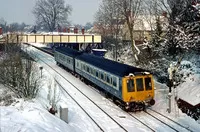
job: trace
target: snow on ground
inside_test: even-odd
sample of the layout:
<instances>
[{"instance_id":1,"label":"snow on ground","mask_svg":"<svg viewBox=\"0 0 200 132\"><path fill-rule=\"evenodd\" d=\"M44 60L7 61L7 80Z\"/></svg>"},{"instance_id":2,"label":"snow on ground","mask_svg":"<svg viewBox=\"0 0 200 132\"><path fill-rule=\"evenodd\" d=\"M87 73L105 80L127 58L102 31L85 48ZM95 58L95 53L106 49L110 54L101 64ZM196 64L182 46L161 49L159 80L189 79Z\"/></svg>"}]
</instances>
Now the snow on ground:
<instances>
[{"instance_id":1,"label":"snow on ground","mask_svg":"<svg viewBox=\"0 0 200 132\"><path fill-rule=\"evenodd\" d=\"M192 105L196 105L200 103L200 72L200 68L195 67L192 63L187 61L184 61L181 63L180 74L182 74L184 82L178 86L178 94L179 98L180 98L192 104Z\"/></svg>"},{"instance_id":2,"label":"snow on ground","mask_svg":"<svg viewBox=\"0 0 200 132\"><path fill-rule=\"evenodd\" d=\"M180 68L178 71L179 75L180 73L182 77L182 79L184 82L179 85L178 85L176 89L172 89L172 98L171 113L169 113L167 112L167 108L169 108L168 97L168 93L169 91L167 86L166 85L155 82L155 86L157 90L155 91L155 95L156 103L152 108L155 110L160 112L177 121L189 127L194 128L195 131L199 131L200 125L200 121L199 123L195 121L195 120L183 113L178 108L176 103L174 99L175 96L189 102L194 105L200 103L200 76L199 71L200 69L196 67L191 62L187 61L182 61L181 64ZM176 93L177 91L177 95Z\"/></svg>"},{"instance_id":3,"label":"snow on ground","mask_svg":"<svg viewBox=\"0 0 200 132\"><path fill-rule=\"evenodd\" d=\"M1 113L0 118L1 116L0 124L1 132L28 132L48 132L52 131L59 132L63 132L63 130L65 130L72 131L73 129L68 125L66 125L66 123L54 116L50 114L47 110L43 108L37 100L27 101L20 100L16 105L12 105L8 107L1 106Z\"/></svg>"},{"instance_id":4,"label":"snow on ground","mask_svg":"<svg viewBox=\"0 0 200 132\"><path fill-rule=\"evenodd\" d=\"M19 131L26 132L24 131L36 132L40 131L45 132L53 131L58 132L64 131L77 132L81 132L81 131L85 132L100 131L93 122L85 116L85 113L78 108L74 102L72 102L68 95L62 91L60 91L60 99L59 103L60 105L64 104L70 107L69 112L69 122L68 124L58 118L59 114L54 116L47 111L47 108L49 108L49 101L47 100L48 90L48 85L52 80L52 75L47 72L49 70L44 68L43 72L44 76L44 85L36 99L32 100L22 100L16 99L15 103L9 106L1 106L2 104L0 102L0 132L14 132ZM175 120L191 128L195 131L200 131L200 124L199 124L185 114L182 113L177 107L175 102L172 97L172 112L170 113L167 112L168 104L167 96L168 92L166 85L155 82L156 84L155 96L156 104L152 108L157 111L158 111ZM178 94L179 96L183 95L187 95L189 91L188 90L194 91L195 89L199 89L199 84L200 80L198 75L192 75L179 87ZM113 113L119 116L122 115L126 115L123 113L117 113L117 106L113 106L108 102L104 103L103 101L101 102L104 107L108 107L112 106L112 109L110 109ZM4 87L0 84L0 95L5 94ZM126 125L138 126L136 122L130 123L131 121ZM142 129L133 130L140 131L147 131L141 128ZM193 87L190 89L188 89L188 86ZM90 95L94 97L94 93ZM113 127L108 125L111 129ZM196 93L200 93L198 90ZM193 94L191 91L191 97ZM104 100L102 96L102 100Z\"/></svg>"}]
</instances>

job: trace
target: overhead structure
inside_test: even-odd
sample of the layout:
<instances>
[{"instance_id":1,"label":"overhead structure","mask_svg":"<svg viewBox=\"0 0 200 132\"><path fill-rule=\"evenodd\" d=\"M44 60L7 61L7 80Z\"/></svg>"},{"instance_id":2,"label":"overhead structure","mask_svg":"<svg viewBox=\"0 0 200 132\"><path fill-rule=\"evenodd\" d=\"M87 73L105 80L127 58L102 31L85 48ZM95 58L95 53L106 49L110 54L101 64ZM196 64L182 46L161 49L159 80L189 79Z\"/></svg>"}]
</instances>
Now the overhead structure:
<instances>
[{"instance_id":1,"label":"overhead structure","mask_svg":"<svg viewBox=\"0 0 200 132\"><path fill-rule=\"evenodd\" d=\"M13 33L11 34L7 34L5 37L5 41L6 39L7 43L45 43L77 43L88 44L101 43L101 37L100 35L88 34L74 34L70 33L66 34L67 33L63 34L21 34Z\"/></svg>"}]
</instances>

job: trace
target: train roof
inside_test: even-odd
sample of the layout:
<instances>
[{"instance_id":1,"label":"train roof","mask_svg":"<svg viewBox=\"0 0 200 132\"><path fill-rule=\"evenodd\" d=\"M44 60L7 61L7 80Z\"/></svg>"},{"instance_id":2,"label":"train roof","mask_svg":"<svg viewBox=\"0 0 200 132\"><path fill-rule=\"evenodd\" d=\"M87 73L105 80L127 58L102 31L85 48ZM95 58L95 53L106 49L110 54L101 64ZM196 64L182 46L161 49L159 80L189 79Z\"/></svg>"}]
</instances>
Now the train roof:
<instances>
[{"instance_id":1,"label":"train roof","mask_svg":"<svg viewBox=\"0 0 200 132\"><path fill-rule=\"evenodd\" d=\"M61 53L62 53L69 56L74 57L81 54L81 52L76 50L64 47L59 47L54 50Z\"/></svg>"},{"instance_id":2,"label":"train roof","mask_svg":"<svg viewBox=\"0 0 200 132\"><path fill-rule=\"evenodd\" d=\"M78 59L86 62L92 65L100 68L106 71L110 71L109 72L122 77L125 76L129 75L130 73L135 74L133 75L140 74L145 72L149 72L149 71L139 68L138 68L124 64L120 63L115 61L109 60L105 58L93 55L94 54L88 54L85 53L81 54L82 55L75 57Z\"/></svg>"}]
</instances>

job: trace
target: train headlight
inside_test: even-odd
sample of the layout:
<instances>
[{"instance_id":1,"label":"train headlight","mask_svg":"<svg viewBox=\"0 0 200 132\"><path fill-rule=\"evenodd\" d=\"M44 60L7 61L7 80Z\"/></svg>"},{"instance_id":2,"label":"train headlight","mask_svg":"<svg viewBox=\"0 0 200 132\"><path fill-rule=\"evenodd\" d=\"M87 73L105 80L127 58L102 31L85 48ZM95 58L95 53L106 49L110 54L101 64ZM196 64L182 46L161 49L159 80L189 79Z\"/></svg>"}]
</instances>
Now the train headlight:
<instances>
[{"instance_id":1,"label":"train headlight","mask_svg":"<svg viewBox=\"0 0 200 132\"><path fill-rule=\"evenodd\" d=\"M147 72L144 72L144 74L149 75L151 73Z\"/></svg>"}]
</instances>

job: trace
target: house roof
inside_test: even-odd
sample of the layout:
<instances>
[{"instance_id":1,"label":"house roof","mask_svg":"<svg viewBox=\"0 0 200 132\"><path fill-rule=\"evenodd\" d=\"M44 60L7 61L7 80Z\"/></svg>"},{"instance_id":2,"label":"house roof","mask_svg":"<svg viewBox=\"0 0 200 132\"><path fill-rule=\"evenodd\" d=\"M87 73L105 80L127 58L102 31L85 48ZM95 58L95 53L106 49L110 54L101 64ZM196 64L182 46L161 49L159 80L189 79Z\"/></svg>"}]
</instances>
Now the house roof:
<instances>
[{"instance_id":1,"label":"house roof","mask_svg":"<svg viewBox=\"0 0 200 132\"><path fill-rule=\"evenodd\" d=\"M138 17L134 19L134 30L143 31L150 31L155 29L156 27L156 17L158 16L152 15L139 15ZM163 30L166 30L167 24L167 20L164 16L160 16L161 26L162 24Z\"/></svg>"}]
</instances>

